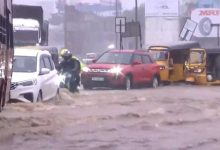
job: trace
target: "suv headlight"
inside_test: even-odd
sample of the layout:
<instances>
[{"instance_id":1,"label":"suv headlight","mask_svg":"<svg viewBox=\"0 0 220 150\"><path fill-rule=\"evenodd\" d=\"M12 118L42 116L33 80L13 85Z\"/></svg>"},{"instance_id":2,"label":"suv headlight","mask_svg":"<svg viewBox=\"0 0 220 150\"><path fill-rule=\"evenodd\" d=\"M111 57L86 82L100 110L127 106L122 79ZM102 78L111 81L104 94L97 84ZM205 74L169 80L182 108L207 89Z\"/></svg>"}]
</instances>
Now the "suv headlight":
<instances>
[{"instance_id":1,"label":"suv headlight","mask_svg":"<svg viewBox=\"0 0 220 150\"><path fill-rule=\"evenodd\" d=\"M24 86L30 86L38 84L37 83L37 79L32 79L34 80L31 80L20 82L17 84Z\"/></svg>"},{"instance_id":2,"label":"suv headlight","mask_svg":"<svg viewBox=\"0 0 220 150\"><path fill-rule=\"evenodd\" d=\"M115 74L120 74L122 70L123 69L119 67L115 67L108 70L110 71L107 72Z\"/></svg>"}]
</instances>

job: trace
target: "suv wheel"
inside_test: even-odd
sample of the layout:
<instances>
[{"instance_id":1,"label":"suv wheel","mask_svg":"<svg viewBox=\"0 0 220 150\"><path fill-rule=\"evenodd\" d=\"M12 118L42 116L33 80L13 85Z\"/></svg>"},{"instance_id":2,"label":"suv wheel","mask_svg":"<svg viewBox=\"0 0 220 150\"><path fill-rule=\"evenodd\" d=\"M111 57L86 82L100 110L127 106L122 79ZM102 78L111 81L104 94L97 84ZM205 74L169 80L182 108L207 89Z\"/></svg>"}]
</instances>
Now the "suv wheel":
<instances>
[{"instance_id":1,"label":"suv wheel","mask_svg":"<svg viewBox=\"0 0 220 150\"><path fill-rule=\"evenodd\" d=\"M40 91L37 98L37 102L42 102L43 100L42 93Z\"/></svg>"},{"instance_id":2,"label":"suv wheel","mask_svg":"<svg viewBox=\"0 0 220 150\"><path fill-rule=\"evenodd\" d=\"M151 87L152 85L152 88L157 88L159 85L159 81L157 77L155 77L157 76L153 77L152 83Z\"/></svg>"},{"instance_id":3,"label":"suv wheel","mask_svg":"<svg viewBox=\"0 0 220 150\"><path fill-rule=\"evenodd\" d=\"M131 76L130 78L130 76L126 76L125 83L125 88L126 90L130 90L132 86Z\"/></svg>"}]
</instances>

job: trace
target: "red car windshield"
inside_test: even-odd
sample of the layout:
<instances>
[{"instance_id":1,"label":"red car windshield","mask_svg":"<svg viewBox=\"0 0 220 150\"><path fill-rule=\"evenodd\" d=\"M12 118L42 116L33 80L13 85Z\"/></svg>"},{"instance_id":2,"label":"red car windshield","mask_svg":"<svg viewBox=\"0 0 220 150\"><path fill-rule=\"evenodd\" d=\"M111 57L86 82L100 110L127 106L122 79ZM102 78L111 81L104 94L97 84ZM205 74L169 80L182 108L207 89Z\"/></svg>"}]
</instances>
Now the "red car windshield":
<instances>
[{"instance_id":1,"label":"red car windshield","mask_svg":"<svg viewBox=\"0 0 220 150\"><path fill-rule=\"evenodd\" d=\"M104 53L97 61L96 63L105 64L129 64L131 63L132 53L128 53L112 52L107 52L109 53Z\"/></svg>"}]
</instances>

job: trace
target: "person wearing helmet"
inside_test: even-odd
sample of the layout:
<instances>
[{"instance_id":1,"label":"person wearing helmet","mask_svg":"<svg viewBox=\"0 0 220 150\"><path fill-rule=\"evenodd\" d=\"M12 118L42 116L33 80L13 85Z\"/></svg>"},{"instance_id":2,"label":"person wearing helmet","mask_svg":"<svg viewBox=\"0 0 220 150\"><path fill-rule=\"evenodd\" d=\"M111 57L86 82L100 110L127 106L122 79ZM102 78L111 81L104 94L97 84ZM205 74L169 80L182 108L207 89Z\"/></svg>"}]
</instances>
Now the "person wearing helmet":
<instances>
[{"instance_id":1,"label":"person wearing helmet","mask_svg":"<svg viewBox=\"0 0 220 150\"><path fill-rule=\"evenodd\" d=\"M57 71L67 72L72 72L74 77L75 77L75 81L77 86L80 86L80 76L81 66L80 61L73 57L71 56L73 56L71 52L67 49L63 49L61 52L61 56L63 59L60 63L57 69L59 70ZM78 91L78 88L77 88L74 90Z\"/></svg>"}]
</instances>

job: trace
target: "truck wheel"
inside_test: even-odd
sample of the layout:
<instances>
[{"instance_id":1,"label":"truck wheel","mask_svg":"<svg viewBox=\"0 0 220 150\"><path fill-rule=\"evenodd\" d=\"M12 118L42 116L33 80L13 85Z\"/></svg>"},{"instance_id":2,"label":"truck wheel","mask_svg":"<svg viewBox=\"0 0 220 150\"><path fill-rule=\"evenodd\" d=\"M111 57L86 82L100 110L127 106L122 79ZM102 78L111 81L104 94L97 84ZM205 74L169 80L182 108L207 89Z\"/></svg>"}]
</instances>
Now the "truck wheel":
<instances>
[{"instance_id":1,"label":"truck wheel","mask_svg":"<svg viewBox=\"0 0 220 150\"><path fill-rule=\"evenodd\" d=\"M5 94L6 90L5 87L6 89L4 82L5 84L4 80L0 80L0 85L1 83L0 88L0 113L2 111L5 104Z\"/></svg>"}]
</instances>

